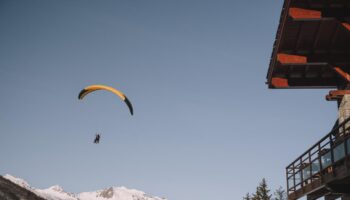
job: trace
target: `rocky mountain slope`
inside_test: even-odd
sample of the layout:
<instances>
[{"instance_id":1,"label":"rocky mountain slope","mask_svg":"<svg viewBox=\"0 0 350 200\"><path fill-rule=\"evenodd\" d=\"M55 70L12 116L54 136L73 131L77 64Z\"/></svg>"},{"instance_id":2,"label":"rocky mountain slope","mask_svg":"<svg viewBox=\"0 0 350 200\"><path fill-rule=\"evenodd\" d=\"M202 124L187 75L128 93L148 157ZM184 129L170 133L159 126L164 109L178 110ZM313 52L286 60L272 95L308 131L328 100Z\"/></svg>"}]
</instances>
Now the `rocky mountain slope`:
<instances>
[{"instance_id":1,"label":"rocky mountain slope","mask_svg":"<svg viewBox=\"0 0 350 200\"><path fill-rule=\"evenodd\" d=\"M38 196L34 193L32 191L28 190L24 187L16 184L11 181L0 176L0 199L3 200L46 200L43 198Z\"/></svg>"}]
</instances>

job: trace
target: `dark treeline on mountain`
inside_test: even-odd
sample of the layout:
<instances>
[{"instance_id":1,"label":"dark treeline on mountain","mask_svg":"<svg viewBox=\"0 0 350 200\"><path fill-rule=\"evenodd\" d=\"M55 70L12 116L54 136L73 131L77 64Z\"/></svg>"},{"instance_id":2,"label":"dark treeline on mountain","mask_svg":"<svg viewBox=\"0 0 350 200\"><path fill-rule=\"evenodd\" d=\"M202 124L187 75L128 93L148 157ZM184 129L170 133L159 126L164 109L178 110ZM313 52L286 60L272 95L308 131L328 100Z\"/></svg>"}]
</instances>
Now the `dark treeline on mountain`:
<instances>
[{"instance_id":1,"label":"dark treeline on mountain","mask_svg":"<svg viewBox=\"0 0 350 200\"><path fill-rule=\"evenodd\" d=\"M0 199L3 200L46 200L42 198L37 196L37 195L30 191L6 179L1 176L0 177Z\"/></svg>"},{"instance_id":2,"label":"dark treeline on mountain","mask_svg":"<svg viewBox=\"0 0 350 200\"><path fill-rule=\"evenodd\" d=\"M247 193L243 198L243 200L287 200L287 196L285 190L281 187L280 187L277 189L275 191L272 196L272 193L271 195L266 181L264 177L257 187L255 193L249 194L251 193Z\"/></svg>"}]
</instances>

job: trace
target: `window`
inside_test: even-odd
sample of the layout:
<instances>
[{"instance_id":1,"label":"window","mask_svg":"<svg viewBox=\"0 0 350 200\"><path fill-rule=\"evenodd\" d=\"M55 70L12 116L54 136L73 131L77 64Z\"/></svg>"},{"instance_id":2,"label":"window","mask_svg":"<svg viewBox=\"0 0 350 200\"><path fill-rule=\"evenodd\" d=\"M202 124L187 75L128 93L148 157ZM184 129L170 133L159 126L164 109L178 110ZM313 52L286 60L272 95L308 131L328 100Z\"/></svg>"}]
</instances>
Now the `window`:
<instances>
[{"instance_id":1,"label":"window","mask_svg":"<svg viewBox=\"0 0 350 200\"><path fill-rule=\"evenodd\" d=\"M324 169L331 165L332 164L331 159L331 151L327 152L329 153L325 153L322 157L321 155L322 168Z\"/></svg>"},{"instance_id":2,"label":"window","mask_svg":"<svg viewBox=\"0 0 350 200\"><path fill-rule=\"evenodd\" d=\"M341 159L345 157L345 147L344 143L341 143L341 144L337 146L333 149L334 159L335 162L340 160Z\"/></svg>"},{"instance_id":3,"label":"window","mask_svg":"<svg viewBox=\"0 0 350 200\"><path fill-rule=\"evenodd\" d=\"M303 169L303 179L305 180L309 178L310 178L311 174L311 173L310 169L311 171L310 165L306 167Z\"/></svg>"}]
</instances>

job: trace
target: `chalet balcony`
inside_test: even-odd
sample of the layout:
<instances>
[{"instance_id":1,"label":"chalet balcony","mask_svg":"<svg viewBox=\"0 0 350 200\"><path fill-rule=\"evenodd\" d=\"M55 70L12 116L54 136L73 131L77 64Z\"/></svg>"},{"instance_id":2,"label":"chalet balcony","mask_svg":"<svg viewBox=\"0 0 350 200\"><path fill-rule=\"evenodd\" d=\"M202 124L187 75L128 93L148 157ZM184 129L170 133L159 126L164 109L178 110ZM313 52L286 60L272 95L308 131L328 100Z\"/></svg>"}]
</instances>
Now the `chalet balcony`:
<instances>
[{"instance_id":1,"label":"chalet balcony","mask_svg":"<svg viewBox=\"0 0 350 200\"><path fill-rule=\"evenodd\" d=\"M324 196L326 200L332 200L341 197L344 199L350 199L348 196L350 192L350 117L340 124L334 127L332 131L325 136L289 165L286 168L287 187L288 197L289 200L295 200L307 195L307 200L314 200Z\"/></svg>"}]
</instances>

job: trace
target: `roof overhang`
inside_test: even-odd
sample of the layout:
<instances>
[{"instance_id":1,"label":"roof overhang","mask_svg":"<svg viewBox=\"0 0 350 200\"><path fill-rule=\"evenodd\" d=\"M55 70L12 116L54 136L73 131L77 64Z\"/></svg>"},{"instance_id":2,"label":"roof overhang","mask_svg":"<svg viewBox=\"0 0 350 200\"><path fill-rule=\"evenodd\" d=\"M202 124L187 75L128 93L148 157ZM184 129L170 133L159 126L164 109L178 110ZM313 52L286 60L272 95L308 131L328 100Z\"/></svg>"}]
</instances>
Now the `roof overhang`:
<instances>
[{"instance_id":1,"label":"roof overhang","mask_svg":"<svg viewBox=\"0 0 350 200\"><path fill-rule=\"evenodd\" d=\"M267 75L267 83L269 88L279 88L283 89L290 88L342 88L347 83L343 76L350 73L350 1L344 0L325 1L317 0L285 0L282 11Z\"/></svg>"}]
</instances>

